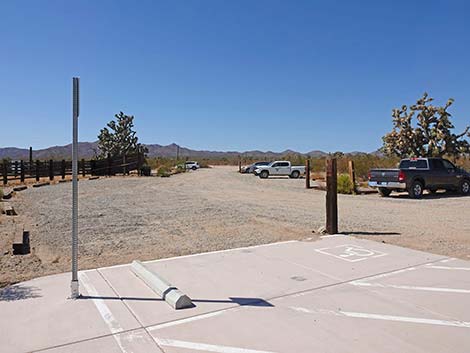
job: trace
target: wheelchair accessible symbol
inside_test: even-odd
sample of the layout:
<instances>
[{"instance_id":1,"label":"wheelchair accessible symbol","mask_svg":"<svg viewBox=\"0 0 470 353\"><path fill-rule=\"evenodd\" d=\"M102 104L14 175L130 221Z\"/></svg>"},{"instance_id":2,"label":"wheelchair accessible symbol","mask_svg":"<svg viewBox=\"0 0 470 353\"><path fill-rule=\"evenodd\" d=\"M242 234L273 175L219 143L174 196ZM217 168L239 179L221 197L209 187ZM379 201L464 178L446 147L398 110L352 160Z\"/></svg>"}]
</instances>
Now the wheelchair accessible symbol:
<instances>
[{"instance_id":1,"label":"wheelchair accessible symbol","mask_svg":"<svg viewBox=\"0 0 470 353\"><path fill-rule=\"evenodd\" d=\"M335 257L346 261L353 262L361 261L372 258L375 258L387 255L388 254L376 250L364 248L359 246L351 245L346 244L346 245L335 246L337 247L316 249L316 251L321 253Z\"/></svg>"}]
</instances>

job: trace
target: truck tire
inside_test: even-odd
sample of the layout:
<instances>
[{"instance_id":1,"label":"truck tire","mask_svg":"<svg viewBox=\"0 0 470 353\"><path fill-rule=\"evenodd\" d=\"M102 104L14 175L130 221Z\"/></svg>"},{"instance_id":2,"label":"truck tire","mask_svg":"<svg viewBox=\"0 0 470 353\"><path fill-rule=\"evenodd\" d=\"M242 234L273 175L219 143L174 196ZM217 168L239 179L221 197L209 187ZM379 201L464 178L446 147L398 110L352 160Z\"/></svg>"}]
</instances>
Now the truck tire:
<instances>
[{"instance_id":1,"label":"truck tire","mask_svg":"<svg viewBox=\"0 0 470 353\"><path fill-rule=\"evenodd\" d=\"M465 196L470 195L470 180L466 179L465 179L461 181L459 187L460 194L465 195Z\"/></svg>"},{"instance_id":2,"label":"truck tire","mask_svg":"<svg viewBox=\"0 0 470 353\"><path fill-rule=\"evenodd\" d=\"M408 193L410 197L410 198L417 199L421 198L423 194L423 186L421 182L416 180L417 181L413 181L410 188L408 189Z\"/></svg>"},{"instance_id":3,"label":"truck tire","mask_svg":"<svg viewBox=\"0 0 470 353\"><path fill-rule=\"evenodd\" d=\"M269 177L269 171L265 170L263 170L259 175L260 178L265 179Z\"/></svg>"},{"instance_id":4,"label":"truck tire","mask_svg":"<svg viewBox=\"0 0 470 353\"><path fill-rule=\"evenodd\" d=\"M196 165L195 167L194 165L191 169L194 171L197 169Z\"/></svg>"},{"instance_id":5,"label":"truck tire","mask_svg":"<svg viewBox=\"0 0 470 353\"><path fill-rule=\"evenodd\" d=\"M298 179L300 176L300 172L298 171L293 171L290 176L291 178Z\"/></svg>"},{"instance_id":6,"label":"truck tire","mask_svg":"<svg viewBox=\"0 0 470 353\"><path fill-rule=\"evenodd\" d=\"M391 196L390 195L392 191L391 189L383 188L378 188L378 193L379 191L380 196L385 197Z\"/></svg>"}]
</instances>

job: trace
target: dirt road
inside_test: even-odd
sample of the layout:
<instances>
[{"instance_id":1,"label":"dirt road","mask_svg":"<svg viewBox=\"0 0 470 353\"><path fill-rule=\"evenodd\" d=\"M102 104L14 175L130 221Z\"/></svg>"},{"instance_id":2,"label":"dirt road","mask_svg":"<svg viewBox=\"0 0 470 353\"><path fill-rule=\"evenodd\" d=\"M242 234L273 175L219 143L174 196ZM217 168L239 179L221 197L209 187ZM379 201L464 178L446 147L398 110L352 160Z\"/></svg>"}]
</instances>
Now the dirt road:
<instances>
[{"instance_id":1,"label":"dirt road","mask_svg":"<svg viewBox=\"0 0 470 353\"><path fill-rule=\"evenodd\" d=\"M149 177L120 177L80 181L80 230L79 234L80 269L131 262L134 258L144 260L293 239L317 238L313 231L324 225L325 195L322 191L304 189L305 181L281 178L262 180L251 175L238 174L235 167L216 167L165 178ZM339 195L340 231L362 237L464 259L470 259L470 198L447 194L440 194L413 201L405 196L381 198L376 195L359 196ZM2 215L0 226L0 285L52 273L68 271L70 267L70 226L71 184L67 183L26 190L17 194L11 202L19 214L13 222L24 223L31 232L32 255L12 257L10 233L13 221Z\"/></svg>"}]
</instances>

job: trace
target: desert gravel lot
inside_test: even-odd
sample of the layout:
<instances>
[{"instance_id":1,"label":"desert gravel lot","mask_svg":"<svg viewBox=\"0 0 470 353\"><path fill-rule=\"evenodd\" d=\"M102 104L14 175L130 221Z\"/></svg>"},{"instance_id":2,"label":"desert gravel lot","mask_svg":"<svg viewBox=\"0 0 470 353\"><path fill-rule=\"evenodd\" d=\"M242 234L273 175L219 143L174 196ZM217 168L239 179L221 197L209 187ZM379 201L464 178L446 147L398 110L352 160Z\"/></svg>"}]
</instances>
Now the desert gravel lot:
<instances>
[{"instance_id":1,"label":"desert gravel lot","mask_svg":"<svg viewBox=\"0 0 470 353\"><path fill-rule=\"evenodd\" d=\"M238 174L235 167L213 167L166 178L148 177L119 177L80 181L80 230L79 235L80 269L91 268L130 262L135 259L146 260L293 239L315 239L319 236L311 232L324 225L325 192L312 189L306 190L302 179L275 178L263 180L251 175ZM445 193L434 196L427 195L423 200L412 200L403 195L382 199L377 194L355 196L339 195L340 231L358 236L449 256L470 260L470 198ZM14 217L0 216L0 286L47 274L68 271L70 267L70 228L71 182L20 192L11 201L19 215ZM11 256L11 231L13 224L23 223L31 232L32 255Z\"/></svg>"}]
</instances>

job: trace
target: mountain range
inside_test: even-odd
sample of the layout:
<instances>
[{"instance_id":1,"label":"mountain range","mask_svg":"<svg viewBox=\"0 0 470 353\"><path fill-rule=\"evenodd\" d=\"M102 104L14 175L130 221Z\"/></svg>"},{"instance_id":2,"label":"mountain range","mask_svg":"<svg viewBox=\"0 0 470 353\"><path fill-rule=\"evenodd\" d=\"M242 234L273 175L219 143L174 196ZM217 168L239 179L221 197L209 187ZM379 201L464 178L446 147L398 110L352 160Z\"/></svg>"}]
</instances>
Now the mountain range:
<instances>
[{"instance_id":1,"label":"mountain range","mask_svg":"<svg viewBox=\"0 0 470 353\"><path fill-rule=\"evenodd\" d=\"M219 151L195 150L177 145L174 143L169 145L149 144L144 145L148 148L148 157L154 157L175 158L178 152L179 147L179 157L216 159L225 158L234 158L240 155L243 157L252 157L262 159L278 159L286 155L299 154L315 158L327 156L327 152L316 150L305 153L298 152L291 150L286 150L281 152L263 151L255 150L242 152L234 151ZM37 159L41 160L48 159L71 159L72 145L70 144L62 146L54 146L43 149L33 150L33 159ZM29 159L29 149L10 147L0 148L0 159L9 158L16 160L25 160ZM78 146L78 153L81 158L88 159L92 158L97 154L98 148L98 142L80 142ZM352 152L349 154L362 154L362 152Z\"/></svg>"}]
</instances>

